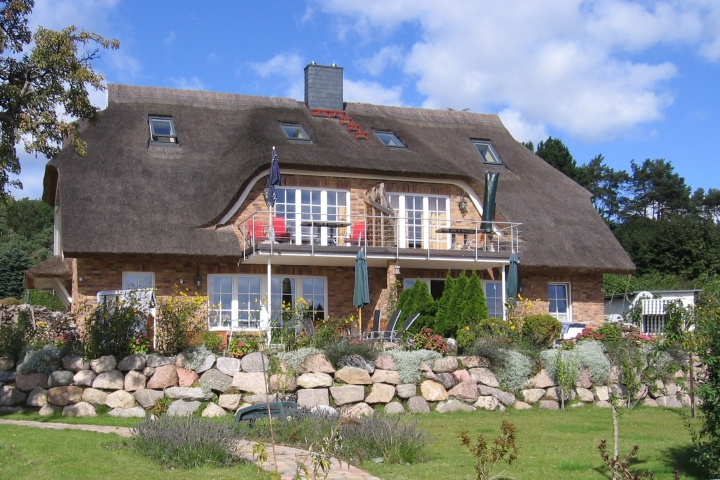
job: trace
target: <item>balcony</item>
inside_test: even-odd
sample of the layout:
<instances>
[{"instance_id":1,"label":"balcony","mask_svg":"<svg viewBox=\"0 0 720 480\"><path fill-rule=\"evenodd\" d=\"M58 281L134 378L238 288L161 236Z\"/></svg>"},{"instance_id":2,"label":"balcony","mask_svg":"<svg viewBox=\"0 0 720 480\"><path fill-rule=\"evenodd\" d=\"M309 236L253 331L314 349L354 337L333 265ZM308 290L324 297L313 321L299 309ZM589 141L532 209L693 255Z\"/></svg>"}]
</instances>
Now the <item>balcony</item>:
<instances>
[{"instance_id":1,"label":"balcony","mask_svg":"<svg viewBox=\"0 0 720 480\"><path fill-rule=\"evenodd\" d=\"M443 262L442 268L476 268L478 263L506 264L511 253L518 252L521 242L518 223L506 222L488 222L460 219L376 216L370 215L316 215L314 219L309 215L297 215L291 218L274 216L268 211L256 213L242 220L238 225L240 241L243 251L242 263L265 263L264 256L280 255L273 263L305 265L351 265L359 248L364 247L370 266L387 265L387 260L401 261L405 267L433 267L426 262Z\"/></svg>"}]
</instances>

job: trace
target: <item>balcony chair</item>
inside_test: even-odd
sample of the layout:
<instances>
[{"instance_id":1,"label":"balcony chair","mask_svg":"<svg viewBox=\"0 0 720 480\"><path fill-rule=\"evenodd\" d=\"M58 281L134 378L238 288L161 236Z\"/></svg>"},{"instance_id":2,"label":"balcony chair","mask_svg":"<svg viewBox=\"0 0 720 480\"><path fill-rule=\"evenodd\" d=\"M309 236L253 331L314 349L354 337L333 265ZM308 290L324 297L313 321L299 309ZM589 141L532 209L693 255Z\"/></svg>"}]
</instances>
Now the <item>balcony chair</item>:
<instances>
[{"instance_id":1,"label":"balcony chair","mask_svg":"<svg viewBox=\"0 0 720 480\"><path fill-rule=\"evenodd\" d=\"M263 241L267 239L265 232L263 223L258 220L248 220L246 223L248 240L259 242Z\"/></svg>"},{"instance_id":2,"label":"balcony chair","mask_svg":"<svg viewBox=\"0 0 720 480\"><path fill-rule=\"evenodd\" d=\"M366 230L366 222L357 222L352 224L352 228L350 236L346 238L346 245L355 245L360 246Z\"/></svg>"},{"instance_id":3,"label":"balcony chair","mask_svg":"<svg viewBox=\"0 0 720 480\"><path fill-rule=\"evenodd\" d=\"M282 243L291 241L291 236L286 224L285 217L277 216L273 216L273 226L275 241Z\"/></svg>"},{"instance_id":4,"label":"balcony chair","mask_svg":"<svg viewBox=\"0 0 720 480\"><path fill-rule=\"evenodd\" d=\"M408 331L409 329L419 317L421 313L416 313L409 316L405 321L402 326L400 330L395 331L393 339L396 340L400 338L402 334Z\"/></svg>"},{"instance_id":5,"label":"balcony chair","mask_svg":"<svg viewBox=\"0 0 720 480\"><path fill-rule=\"evenodd\" d=\"M383 312L379 309L375 309L373 316L372 329L366 335L367 338L375 338L379 334L381 314ZM364 330L367 325L363 325L363 332Z\"/></svg>"},{"instance_id":6,"label":"balcony chair","mask_svg":"<svg viewBox=\"0 0 720 480\"><path fill-rule=\"evenodd\" d=\"M398 319L403 311L400 310L396 310L389 316L388 322L384 331L375 331L375 324L370 338L373 338L385 341L393 341L395 334L395 328L397 324ZM379 324L378 327L379 330Z\"/></svg>"}]
</instances>

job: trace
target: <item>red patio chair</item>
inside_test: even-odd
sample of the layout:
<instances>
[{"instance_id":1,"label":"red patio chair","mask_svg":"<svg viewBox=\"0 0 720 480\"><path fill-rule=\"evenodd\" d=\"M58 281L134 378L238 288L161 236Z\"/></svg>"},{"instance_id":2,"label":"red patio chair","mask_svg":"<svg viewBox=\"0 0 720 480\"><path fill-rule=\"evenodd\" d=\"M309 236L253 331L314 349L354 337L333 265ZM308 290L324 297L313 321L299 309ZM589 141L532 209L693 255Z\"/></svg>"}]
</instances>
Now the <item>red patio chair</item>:
<instances>
[{"instance_id":1,"label":"red patio chair","mask_svg":"<svg viewBox=\"0 0 720 480\"><path fill-rule=\"evenodd\" d=\"M248 220L246 223L247 231L247 235L249 240L262 241L266 240L266 235L264 229L263 223L258 220Z\"/></svg>"},{"instance_id":2,"label":"red patio chair","mask_svg":"<svg viewBox=\"0 0 720 480\"><path fill-rule=\"evenodd\" d=\"M361 243L364 236L365 236L366 224L365 222L357 222L352 224L352 228L350 237L348 237L347 242L348 245L355 244L359 246Z\"/></svg>"},{"instance_id":3,"label":"red patio chair","mask_svg":"<svg viewBox=\"0 0 720 480\"><path fill-rule=\"evenodd\" d=\"M275 238L275 241L280 242L286 242L290 241L290 234L287 228L285 217L275 216L273 219L273 226Z\"/></svg>"}]
</instances>

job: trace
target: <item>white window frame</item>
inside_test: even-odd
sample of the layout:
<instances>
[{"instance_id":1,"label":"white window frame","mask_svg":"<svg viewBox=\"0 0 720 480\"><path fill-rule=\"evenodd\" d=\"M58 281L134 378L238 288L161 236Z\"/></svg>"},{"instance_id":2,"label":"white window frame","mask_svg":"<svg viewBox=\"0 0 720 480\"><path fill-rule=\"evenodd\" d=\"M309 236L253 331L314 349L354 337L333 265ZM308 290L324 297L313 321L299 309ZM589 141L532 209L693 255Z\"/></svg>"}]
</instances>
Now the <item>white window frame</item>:
<instances>
[{"instance_id":1,"label":"white window frame","mask_svg":"<svg viewBox=\"0 0 720 480\"><path fill-rule=\"evenodd\" d=\"M132 271L122 271L122 290L129 290L141 288L155 288L155 276L154 272ZM126 283L129 276L132 275L143 275L150 276L151 280L151 284L146 286L147 285L127 285Z\"/></svg>"},{"instance_id":2,"label":"white window frame","mask_svg":"<svg viewBox=\"0 0 720 480\"><path fill-rule=\"evenodd\" d=\"M421 197L423 198L421 229L421 243L423 249L432 248L440 248L449 249L451 246L451 238L448 234L444 240L433 239L434 245L430 246L431 242L430 229L445 228L450 227L450 196L444 195L402 192L389 192L388 196L393 203L393 197L397 197L398 235L398 241L401 246L407 246L407 223L406 196ZM445 199L445 220L438 223L432 226L430 224L430 198Z\"/></svg>"},{"instance_id":3,"label":"white window frame","mask_svg":"<svg viewBox=\"0 0 720 480\"><path fill-rule=\"evenodd\" d=\"M280 187L286 191L295 191L295 219L286 219L287 227L296 232L303 232L303 228L307 230L311 227L303 227L301 223L303 214L302 209L302 192L305 191L311 192L320 191L320 218L313 219L319 221L328 220L328 192L334 192L345 197L345 206L346 212L343 214L330 214L337 216L346 218L348 222L351 222L351 204L350 191L345 189L312 188L300 187L295 188L287 187ZM319 228L319 237L320 245L326 246L331 235L330 227L324 226ZM295 244L301 245L304 238L307 239L307 234L306 236L295 234L294 239Z\"/></svg>"},{"instance_id":4,"label":"white window frame","mask_svg":"<svg viewBox=\"0 0 720 480\"><path fill-rule=\"evenodd\" d=\"M266 275L256 274L241 274L234 273L230 274L208 274L208 307L211 312L218 310L217 306L210 303L213 292L210 291L210 286L213 278L228 277L232 278L232 288L231 292L232 298L230 310L230 319L233 331L237 330L258 331L260 327L260 311L263 306L267 309L268 295L268 280ZM256 311L258 316L258 326L238 326L239 316L238 291L238 278L242 277L249 278L255 278L260 280L260 289L258 305L258 309L251 311ZM324 314L327 319L329 307L328 284L328 278L324 276L302 275L290 275L276 274L271 278L293 278L295 281L295 301L299 298L304 298L303 285L303 279L323 279ZM216 331L229 331L231 327L222 325L222 319L217 326L208 325L209 330ZM274 319L280 312L272 310L271 314Z\"/></svg>"},{"instance_id":5,"label":"white window frame","mask_svg":"<svg viewBox=\"0 0 720 480\"><path fill-rule=\"evenodd\" d=\"M555 318L562 322L572 322L572 297L571 282L548 282L548 304L549 314ZM565 286L566 298L565 297L566 305L566 311L564 314L557 311L554 312L550 310L551 297L550 296L550 286Z\"/></svg>"},{"instance_id":6,"label":"white window frame","mask_svg":"<svg viewBox=\"0 0 720 480\"><path fill-rule=\"evenodd\" d=\"M487 291L487 286L490 284L499 284L499 290L501 293L501 302L500 311L495 313L499 313L499 316L491 316L489 307L488 308L488 313L491 318L497 318L504 319L505 313L505 304L508 298L503 298L503 294L502 281L498 280L483 280L483 292L486 298L486 302L489 305L488 299L489 297Z\"/></svg>"},{"instance_id":7,"label":"white window frame","mask_svg":"<svg viewBox=\"0 0 720 480\"><path fill-rule=\"evenodd\" d=\"M177 134L173 118L168 116L152 115L148 117L148 123L150 131L150 145L159 145L176 146L178 145ZM170 126L170 130L169 134L160 134L155 131L155 121L160 122L167 122Z\"/></svg>"}]
</instances>

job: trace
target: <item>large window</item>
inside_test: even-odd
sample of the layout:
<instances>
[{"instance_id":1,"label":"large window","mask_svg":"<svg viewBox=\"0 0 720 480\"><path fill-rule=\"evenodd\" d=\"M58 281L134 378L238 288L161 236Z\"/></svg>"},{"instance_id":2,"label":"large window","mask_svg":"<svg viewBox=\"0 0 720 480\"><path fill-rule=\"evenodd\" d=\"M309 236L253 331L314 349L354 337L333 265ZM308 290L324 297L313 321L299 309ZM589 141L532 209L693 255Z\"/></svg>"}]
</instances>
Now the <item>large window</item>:
<instances>
[{"instance_id":1,"label":"large window","mask_svg":"<svg viewBox=\"0 0 720 480\"><path fill-rule=\"evenodd\" d=\"M450 239L447 234L437 233L437 229L449 227L449 197L445 196L425 195L417 195L392 193L388 195L392 208L398 213L399 235L399 241L402 248L422 248L445 249L450 247Z\"/></svg>"},{"instance_id":2,"label":"large window","mask_svg":"<svg viewBox=\"0 0 720 480\"><path fill-rule=\"evenodd\" d=\"M293 240L297 244L314 242L323 245L330 245L338 237L341 229L346 229L351 223L349 215L350 192L345 190L331 190L292 188L277 188L276 215L285 218L286 225ZM301 232L301 236L295 236L294 232Z\"/></svg>"},{"instance_id":3,"label":"large window","mask_svg":"<svg viewBox=\"0 0 720 480\"><path fill-rule=\"evenodd\" d=\"M267 297L267 277L263 275L228 275L210 274L208 278L208 289L210 314L209 325L212 329L251 329L260 329L260 318L263 302ZM283 308L295 309L298 299L303 298L308 304L308 315L315 320L322 320L326 317L327 307L326 277L291 276L273 275L271 279L271 313L273 318L278 318Z\"/></svg>"},{"instance_id":4,"label":"large window","mask_svg":"<svg viewBox=\"0 0 720 480\"><path fill-rule=\"evenodd\" d=\"M570 283L550 283L548 292L549 308L549 313L560 321L563 322L571 322L571 316Z\"/></svg>"}]
</instances>

